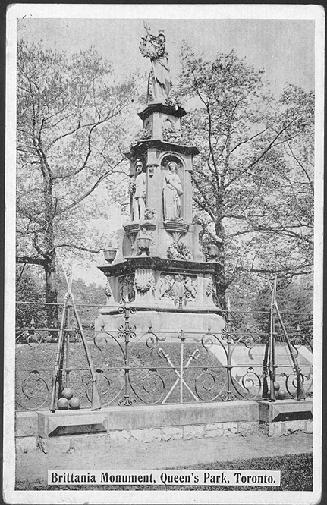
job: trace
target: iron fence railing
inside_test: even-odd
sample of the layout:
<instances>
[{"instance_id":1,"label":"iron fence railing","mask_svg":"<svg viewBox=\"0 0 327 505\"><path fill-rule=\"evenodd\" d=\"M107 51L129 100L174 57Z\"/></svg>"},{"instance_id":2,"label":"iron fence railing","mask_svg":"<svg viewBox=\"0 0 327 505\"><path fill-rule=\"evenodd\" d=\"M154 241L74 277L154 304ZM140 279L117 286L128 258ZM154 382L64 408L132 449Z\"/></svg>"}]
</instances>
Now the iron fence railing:
<instances>
[{"instance_id":1,"label":"iron fence railing","mask_svg":"<svg viewBox=\"0 0 327 505\"><path fill-rule=\"evenodd\" d=\"M116 330L105 331L104 327L95 331L93 323L98 313L99 306L76 304L81 321L95 375L90 371L90 361L85 353L80 328L73 322L72 313L73 307L69 305L63 333L57 325L46 326L46 304L38 304L39 312L34 310L31 321L26 324L26 315L31 312L25 310L25 320L19 319L16 332L16 406L17 410L46 409L51 408L54 390L56 394L56 408L60 407L58 400L62 395L74 397L75 401L71 408L88 408L94 406L94 386L102 407L110 405L129 405L137 403L156 404L263 399L303 398L312 394L312 333L301 334L301 330L288 327L276 323L277 313L261 312L262 321L270 320L271 332L262 331L259 326L250 328L247 323L249 312L233 311L224 314L226 321L225 329L218 332L186 332L181 329L167 333L150 328L142 332L132 323L135 309L127 305L120 306L121 324ZM22 307L32 303L17 302L17 313L22 314ZM63 337L62 345L63 353L58 356L58 338ZM302 313L297 324L301 324L301 318L307 322L311 315ZM59 321L63 313L63 304L57 304ZM53 374L58 363L57 375Z\"/></svg>"}]
</instances>

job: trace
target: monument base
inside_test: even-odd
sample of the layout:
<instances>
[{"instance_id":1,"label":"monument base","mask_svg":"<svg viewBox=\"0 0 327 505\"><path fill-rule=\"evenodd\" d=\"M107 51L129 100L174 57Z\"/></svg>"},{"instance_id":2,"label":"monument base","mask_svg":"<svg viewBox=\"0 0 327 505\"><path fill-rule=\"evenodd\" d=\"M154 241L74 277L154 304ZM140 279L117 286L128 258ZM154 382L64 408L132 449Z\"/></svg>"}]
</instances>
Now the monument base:
<instances>
[{"instance_id":1,"label":"monument base","mask_svg":"<svg viewBox=\"0 0 327 505\"><path fill-rule=\"evenodd\" d=\"M140 306L132 303L127 306L135 309L135 313L131 314L130 323L136 326L136 331L137 335L150 331L162 335L166 338L169 336L178 336L182 330L186 338L198 340L206 333L218 333L222 331L225 326L225 322L218 309L214 310L212 308L194 309L184 309L161 307L150 307ZM95 325L95 330L98 332L102 330L107 331L114 331L118 330L123 321L122 315L118 308L108 307L103 307L100 311L100 315L97 319Z\"/></svg>"}]
</instances>

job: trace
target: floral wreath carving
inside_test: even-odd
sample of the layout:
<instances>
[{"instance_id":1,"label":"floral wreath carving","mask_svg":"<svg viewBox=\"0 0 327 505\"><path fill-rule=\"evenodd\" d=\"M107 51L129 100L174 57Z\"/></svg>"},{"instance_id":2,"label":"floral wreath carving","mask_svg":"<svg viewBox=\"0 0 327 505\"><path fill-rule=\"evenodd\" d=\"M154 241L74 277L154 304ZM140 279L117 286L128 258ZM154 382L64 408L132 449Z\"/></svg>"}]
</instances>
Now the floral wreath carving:
<instances>
[{"instance_id":1,"label":"floral wreath carving","mask_svg":"<svg viewBox=\"0 0 327 505\"><path fill-rule=\"evenodd\" d=\"M176 143L177 144L181 144L185 143L184 140L183 132L182 131L177 129L172 125L163 125L162 130L162 135L163 141L168 142Z\"/></svg>"},{"instance_id":2,"label":"floral wreath carving","mask_svg":"<svg viewBox=\"0 0 327 505\"><path fill-rule=\"evenodd\" d=\"M192 260L192 255L190 250L186 245L185 243L181 242L175 242L169 246L167 250L167 257L170 259L175 259Z\"/></svg>"},{"instance_id":3,"label":"floral wreath carving","mask_svg":"<svg viewBox=\"0 0 327 505\"><path fill-rule=\"evenodd\" d=\"M145 294L143 293L145 293L154 287L154 280L152 275L146 279L145 276L140 276L142 277L136 276L135 281L135 286L138 292Z\"/></svg>"},{"instance_id":4,"label":"floral wreath carving","mask_svg":"<svg viewBox=\"0 0 327 505\"><path fill-rule=\"evenodd\" d=\"M137 141L147 140L151 138L151 132L146 128L142 128L137 134L135 138L136 141L139 142Z\"/></svg>"},{"instance_id":5,"label":"floral wreath carving","mask_svg":"<svg viewBox=\"0 0 327 505\"><path fill-rule=\"evenodd\" d=\"M154 209L146 208L144 214L144 219L146 220L150 220L154 219L156 215L156 211Z\"/></svg>"}]
</instances>

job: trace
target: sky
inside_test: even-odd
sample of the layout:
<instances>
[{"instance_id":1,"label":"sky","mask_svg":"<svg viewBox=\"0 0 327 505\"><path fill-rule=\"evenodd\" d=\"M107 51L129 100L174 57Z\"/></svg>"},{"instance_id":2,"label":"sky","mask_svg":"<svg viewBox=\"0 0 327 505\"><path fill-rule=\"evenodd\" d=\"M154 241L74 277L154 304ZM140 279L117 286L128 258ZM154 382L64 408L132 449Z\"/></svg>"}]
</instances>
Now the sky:
<instances>
[{"instance_id":1,"label":"sky","mask_svg":"<svg viewBox=\"0 0 327 505\"><path fill-rule=\"evenodd\" d=\"M309 20L247 19L146 19L154 34L160 29L165 30L166 40L166 48L169 54L169 62L173 83L180 71L179 54L183 39L191 46L195 53L209 59L214 57L217 52L228 52L234 49L238 56L247 58L248 63L259 69L264 69L273 92L278 95L286 83L291 82L308 90L314 88L314 21ZM48 48L68 51L72 53L87 49L92 45L104 57L112 62L116 74L122 78L138 71L144 73L149 70L149 60L142 57L139 51L139 41L144 32L143 19L110 19L26 18L18 20L18 37L28 42L34 42ZM87 282L94 282L104 285L104 277L96 267L99 258L86 269L77 267L76 276L81 277ZM113 209L111 222L115 221L121 225L121 220L117 213L117 209Z\"/></svg>"},{"instance_id":2,"label":"sky","mask_svg":"<svg viewBox=\"0 0 327 505\"><path fill-rule=\"evenodd\" d=\"M154 34L159 29L165 30L170 65L173 82L180 70L179 55L182 40L186 41L196 53L212 59L217 52L229 52L233 48L240 57L245 57L254 67L266 70L266 78L270 81L273 92L278 94L288 81L307 89L314 89L314 21L310 20L244 19L240 20L234 19L201 20L193 19L182 20L174 19L146 19ZM44 46L72 52L83 50L93 46L103 56L112 61L117 74L123 76L138 71L145 72L149 67L149 61L141 56L138 48L140 37L144 34L143 19L61 19L57 18L45 19L26 19L18 20L18 37L30 42L41 42Z\"/></svg>"}]
</instances>

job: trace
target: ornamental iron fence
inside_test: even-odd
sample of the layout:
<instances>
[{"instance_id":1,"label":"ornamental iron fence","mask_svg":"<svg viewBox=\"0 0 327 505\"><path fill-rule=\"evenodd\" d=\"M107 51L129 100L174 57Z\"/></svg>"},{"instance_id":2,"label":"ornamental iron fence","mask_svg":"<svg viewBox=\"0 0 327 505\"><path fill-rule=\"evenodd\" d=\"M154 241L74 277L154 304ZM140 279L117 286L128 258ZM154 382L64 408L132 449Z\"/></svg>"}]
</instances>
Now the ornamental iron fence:
<instances>
[{"instance_id":1,"label":"ornamental iron fence","mask_svg":"<svg viewBox=\"0 0 327 505\"><path fill-rule=\"evenodd\" d=\"M46 327L47 304L36 302L17 302L16 359L15 367L16 409L22 410L67 408L67 402L58 403L58 397L74 395L70 408L99 408L111 405L158 404L263 399L270 400L292 398L299 400L312 395L312 314L280 314L277 304L270 312L225 311L221 313L226 321L225 329L218 332L185 332L182 328L168 334L150 327L143 333L133 323L134 308L125 304L120 307L121 324L116 330L106 331L102 328L96 332L92 323L98 314L99 306L75 304L67 299L63 304L54 304L61 326ZM32 314L32 319L27 325L25 317Z\"/></svg>"}]
</instances>

